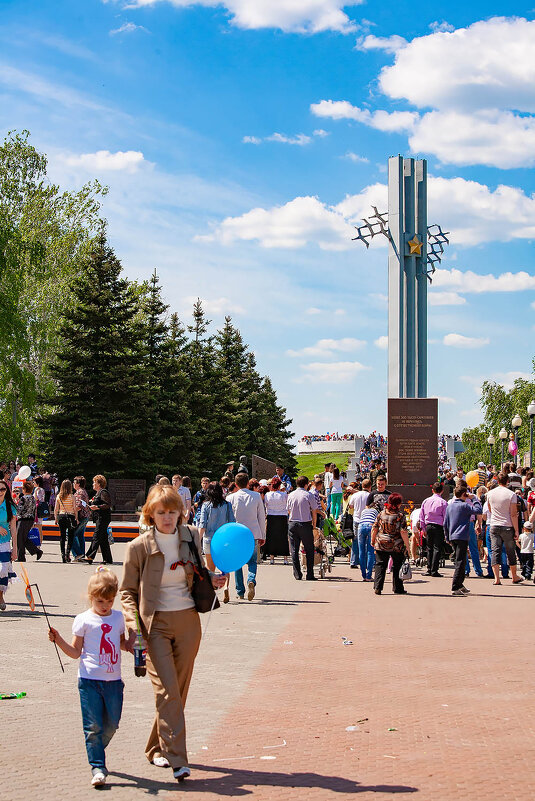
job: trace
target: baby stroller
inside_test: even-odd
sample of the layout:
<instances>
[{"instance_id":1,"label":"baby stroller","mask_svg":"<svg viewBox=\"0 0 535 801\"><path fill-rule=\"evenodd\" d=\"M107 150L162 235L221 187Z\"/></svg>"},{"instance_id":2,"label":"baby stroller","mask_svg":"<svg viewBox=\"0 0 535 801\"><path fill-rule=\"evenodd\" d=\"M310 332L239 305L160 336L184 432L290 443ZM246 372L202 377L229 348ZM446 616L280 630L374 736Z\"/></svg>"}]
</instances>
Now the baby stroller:
<instances>
[{"instance_id":1,"label":"baby stroller","mask_svg":"<svg viewBox=\"0 0 535 801\"><path fill-rule=\"evenodd\" d=\"M336 556L347 556L351 549L352 540L347 537L343 531L342 532L332 518L326 518L324 525L324 532L327 538L330 552L329 560L332 564Z\"/></svg>"},{"instance_id":2,"label":"baby stroller","mask_svg":"<svg viewBox=\"0 0 535 801\"><path fill-rule=\"evenodd\" d=\"M332 572L332 565L327 554L327 543L322 531L318 528L313 528L314 540L314 567L318 567L319 578L324 578L327 572ZM304 548L301 545L301 563L303 571L306 571L307 567L306 562L306 556Z\"/></svg>"}]
</instances>

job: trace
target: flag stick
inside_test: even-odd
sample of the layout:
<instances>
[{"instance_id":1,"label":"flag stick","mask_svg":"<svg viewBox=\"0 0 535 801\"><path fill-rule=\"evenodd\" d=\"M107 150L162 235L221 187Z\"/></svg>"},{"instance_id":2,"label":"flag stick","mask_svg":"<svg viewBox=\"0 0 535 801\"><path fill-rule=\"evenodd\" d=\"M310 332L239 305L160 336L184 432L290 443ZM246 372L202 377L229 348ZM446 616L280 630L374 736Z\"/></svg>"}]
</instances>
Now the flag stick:
<instances>
[{"instance_id":1,"label":"flag stick","mask_svg":"<svg viewBox=\"0 0 535 801\"><path fill-rule=\"evenodd\" d=\"M51 629L51 627L47 613L44 604L38 585L39 584L32 584L36 589L40 600L49 630ZM63 664L60 656L58 646L54 640L54 644L60 665L63 673L64 671L65 673Z\"/></svg>"}]
</instances>

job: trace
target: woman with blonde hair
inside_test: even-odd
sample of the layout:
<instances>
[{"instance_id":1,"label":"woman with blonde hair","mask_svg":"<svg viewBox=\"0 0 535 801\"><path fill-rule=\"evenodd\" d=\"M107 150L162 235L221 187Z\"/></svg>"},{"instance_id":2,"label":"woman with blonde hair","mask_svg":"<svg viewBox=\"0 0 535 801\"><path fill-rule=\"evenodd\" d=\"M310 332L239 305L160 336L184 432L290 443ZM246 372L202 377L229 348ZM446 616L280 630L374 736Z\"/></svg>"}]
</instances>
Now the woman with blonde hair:
<instances>
[{"instance_id":1,"label":"woman with blonde hair","mask_svg":"<svg viewBox=\"0 0 535 801\"><path fill-rule=\"evenodd\" d=\"M75 504L71 480L65 479L62 483L55 503L54 512L55 521L59 528L60 532L60 545L62 562L66 563L71 561L70 555L74 537L74 532L78 524L78 513Z\"/></svg>"},{"instance_id":2,"label":"woman with blonde hair","mask_svg":"<svg viewBox=\"0 0 535 801\"><path fill-rule=\"evenodd\" d=\"M127 628L135 632L139 623L147 649L147 669L153 685L156 704L156 715L145 751L148 760L159 767L172 767L175 779L181 781L190 775L187 756L184 711L188 690L201 637L200 621L191 592L196 568L200 562L204 567L199 531L185 524L186 511L182 499L173 487L156 485L150 489L143 511L143 518L151 528L128 544L125 556L123 577L121 585L121 597ZM227 578L223 574L211 574L212 585L216 588L223 586Z\"/></svg>"}]
</instances>

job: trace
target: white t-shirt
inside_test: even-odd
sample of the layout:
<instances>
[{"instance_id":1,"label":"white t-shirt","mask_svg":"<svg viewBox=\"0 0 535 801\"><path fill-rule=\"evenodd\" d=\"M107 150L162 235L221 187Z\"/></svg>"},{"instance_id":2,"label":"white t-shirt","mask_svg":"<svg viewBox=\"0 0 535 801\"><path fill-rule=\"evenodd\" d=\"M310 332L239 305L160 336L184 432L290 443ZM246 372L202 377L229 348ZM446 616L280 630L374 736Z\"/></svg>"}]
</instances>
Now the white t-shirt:
<instances>
[{"instance_id":1,"label":"white t-shirt","mask_svg":"<svg viewBox=\"0 0 535 801\"><path fill-rule=\"evenodd\" d=\"M366 502L369 494L369 490L360 490L350 496L349 502L349 506L353 507L353 520L354 524L360 521L361 515L366 506Z\"/></svg>"},{"instance_id":2,"label":"white t-shirt","mask_svg":"<svg viewBox=\"0 0 535 801\"><path fill-rule=\"evenodd\" d=\"M79 663L78 677L82 678L103 681L112 681L121 679L121 653L120 644L121 636L125 631L125 625L123 615L120 611L112 609L111 614L106 616L101 616L89 609L75 617L71 631L74 636L83 637L83 645Z\"/></svg>"},{"instance_id":3,"label":"white t-shirt","mask_svg":"<svg viewBox=\"0 0 535 801\"><path fill-rule=\"evenodd\" d=\"M187 509L191 508L191 492L188 487L180 486L178 489L178 493L181 497L185 507Z\"/></svg>"},{"instance_id":4,"label":"white t-shirt","mask_svg":"<svg viewBox=\"0 0 535 801\"><path fill-rule=\"evenodd\" d=\"M331 485L331 493L341 493L343 492L342 483L343 485L343 481L340 477L339 479L332 478Z\"/></svg>"},{"instance_id":5,"label":"white t-shirt","mask_svg":"<svg viewBox=\"0 0 535 801\"><path fill-rule=\"evenodd\" d=\"M516 494L512 491L503 486L498 486L491 490L487 494L487 501L491 510L492 526L498 526L511 528L513 525L510 512L513 500L516 508Z\"/></svg>"},{"instance_id":6,"label":"white t-shirt","mask_svg":"<svg viewBox=\"0 0 535 801\"><path fill-rule=\"evenodd\" d=\"M333 478L333 474L330 472L325 472L324 477L324 486L325 490L329 489Z\"/></svg>"},{"instance_id":7,"label":"white t-shirt","mask_svg":"<svg viewBox=\"0 0 535 801\"><path fill-rule=\"evenodd\" d=\"M520 535L520 547L521 553L534 553L534 535L533 531L529 531L523 530Z\"/></svg>"},{"instance_id":8,"label":"white t-shirt","mask_svg":"<svg viewBox=\"0 0 535 801\"><path fill-rule=\"evenodd\" d=\"M183 566L178 564L179 558L179 541L178 530L171 534L164 534L155 529L155 537L158 547L164 556L164 568L161 580L159 596L155 607L156 611L178 611L193 608L194 604L187 582L186 574Z\"/></svg>"},{"instance_id":9,"label":"white t-shirt","mask_svg":"<svg viewBox=\"0 0 535 801\"><path fill-rule=\"evenodd\" d=\"M418 533L418 525L420 517L420 508L416 508L411 512L410 519L411 529L412 533Z\"/></svg>"}]
</instances>

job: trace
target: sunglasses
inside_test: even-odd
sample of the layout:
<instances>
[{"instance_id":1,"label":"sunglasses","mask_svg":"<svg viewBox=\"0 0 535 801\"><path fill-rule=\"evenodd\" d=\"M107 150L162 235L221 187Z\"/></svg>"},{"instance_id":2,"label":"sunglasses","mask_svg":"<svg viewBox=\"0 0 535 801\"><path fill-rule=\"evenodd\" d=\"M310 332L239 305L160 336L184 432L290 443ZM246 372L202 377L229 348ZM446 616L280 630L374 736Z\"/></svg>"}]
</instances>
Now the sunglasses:
<instances>
[{"instance_id":1,"label":"sunglasses","mask_svg":"<svg viewBox=\"0 0 535 801\"><path fill-rule=\"evenodd\" d=\"M3 486L5 487L0 487L0 493L5 493L7 491L7 487Z\"/></svg>"}]
</instances>

